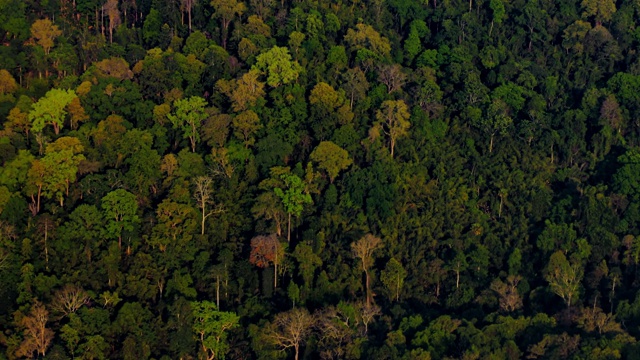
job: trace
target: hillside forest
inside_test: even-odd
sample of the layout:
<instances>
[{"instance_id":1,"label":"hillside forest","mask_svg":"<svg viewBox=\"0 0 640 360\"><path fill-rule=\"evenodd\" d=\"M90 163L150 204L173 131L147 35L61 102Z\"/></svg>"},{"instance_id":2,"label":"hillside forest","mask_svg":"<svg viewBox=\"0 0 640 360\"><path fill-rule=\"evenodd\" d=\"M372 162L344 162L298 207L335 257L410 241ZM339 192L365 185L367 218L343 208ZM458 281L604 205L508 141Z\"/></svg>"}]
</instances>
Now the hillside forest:
<instances>
[{"instance_id":1,"label":"hillside forest","mask_svg":"<svg viewBox=\"0 0 640 360\"><path fill-rule=\"evenodd\" d=\"M0 0L0 359L490 359L636 359L640 357L640 16L639 0L52 0Z\"/></svg>"}]
</instances>

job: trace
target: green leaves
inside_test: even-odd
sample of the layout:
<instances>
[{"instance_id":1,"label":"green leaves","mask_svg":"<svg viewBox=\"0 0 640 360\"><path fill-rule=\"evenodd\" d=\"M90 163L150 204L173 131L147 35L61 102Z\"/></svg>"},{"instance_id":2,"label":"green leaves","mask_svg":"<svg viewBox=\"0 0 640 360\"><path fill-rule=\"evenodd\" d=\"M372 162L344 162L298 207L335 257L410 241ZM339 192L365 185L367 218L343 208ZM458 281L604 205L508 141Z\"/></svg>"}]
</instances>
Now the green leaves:
<instances>
[{"instance_id":1,"label":"green leaves","mask_svg":"<svg viewBox=\"0 0 640 360\"><path fill-rule=\"evenodd\" d=\"M186 99L176 100L174 103L174 111L170 114L166 115L176 129L182 129L184 138L190 139L192 151L195 152L195 148L200 139L199 129L201 128L202 123L208 116L205 111L206 101L202 98L197 96L193 96Z\"/></svg>"},{"instance_id":2,"label":"green leaves","mask_svg":"<svg viewBox=\"0 0 640 360\"><path fill-rule=\"evenodd\" d=\"M207 301L190 302L192 310L193 320L193 329L200 341L203 350L210 359L224 359L224 356L228 349L228 345L227 341L228 331L238 326L239 318L235 313L219 311L214 302Z\"/></svg>"},{"instance_id":3,"label":"green leaves","mask_svg":"<svg viewBox=\"0 0 640 360\"><path fill-rule=\"evenodd\" d=\"M261 71L267 75L267 84L272 87L278 87L284 84L287 84L297 80L302 68L297 61L292 61L287 48L275 46L273 48L257 56L255 65L251 69L256 69Z\"/></svg>"},{"instance_id":4,"label":"green leaves","mask_svg":"<svg viewBox=\"0 0 640 360\"><path fill-rule=\"evenodd\" d=\"M104 196L101 201L101 205L107 222L106 226L107 234L110 238L119 238L119 246L121 246L122 235L123 231L133 231L134 225L140 221L137 214L138 210L137 198L131 193L123 189L117 189Z\"/></svg>"},{"instance_id":5,"label":"green leaves","mask_svg":"<svg viewBox=\"0 0 640 360\"><path fill-rule=\"evenodd\" d=\"M63 125L67 113L65 110L66 106L76 97L75 91L71 90L52 89L46 93L44 97L34 104L32 109L29 113L29 121L32 122L32 131L37 133L42 132L46 125L52 125L56 134L58 134Z\"/></svg>"},{"instance_id":6,"label":"green leaves","mask_svg":"<svg viewBox=\"0 0 640 360\"><path fill-rule=\"evenodd\" d=\"M301 178L293 174L286 173L280 176L284 183L285 187L284 189L278 188L280 187L274 189L275 194L282 200L287 213L292 214L298 217L301 215L305 204L311 204L312 202L311 196L305 192L305 187Z\"/></svg>"}]
</instances>

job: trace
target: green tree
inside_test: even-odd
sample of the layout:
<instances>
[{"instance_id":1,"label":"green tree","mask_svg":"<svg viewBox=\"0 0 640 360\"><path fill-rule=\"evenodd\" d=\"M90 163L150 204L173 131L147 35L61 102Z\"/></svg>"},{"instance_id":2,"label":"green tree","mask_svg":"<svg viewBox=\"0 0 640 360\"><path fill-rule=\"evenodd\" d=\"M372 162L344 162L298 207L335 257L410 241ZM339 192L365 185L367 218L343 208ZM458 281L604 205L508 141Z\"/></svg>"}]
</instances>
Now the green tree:
<instances>
[{"instance_id":1,"label":"green tree","mask_svg":"<svg viewBox=\"0 0 640 360\"><path fill-rule=\"evenodd\" d=\"M72 101L77 96L73 90L52 89L46 93L44 97L34 104L32 109L29 113L29 119L32 124L32 131L39 133L42 132L46 125L52 125L54 129L55 134L58 135L64 123L67 113L65 109Z\"/></svg>"},{"instance_id":2,"label":"green tree","mask_svg":"<svg viewBox=\"0 0 640 360\"><path fill-rule=\"evenodd\" d=\"M256 61L252 68L258 70L267 75L267 84L274 88L297 80L302 68L297 61L292 61L292 60L287 48L275 46L274 47L263 53L257 56Z\"/></svg>"},{"instance_id":3,"label":"green tree","mask_svg":"<svg viewBox=\"0 0 640 360\"><path fill-rule=\"evenodd\" d=\"M601 26L603 22L607 22L611 20L616 11L616 6L615 1L611 0L583 0L581 4L584 9L583 17L592 17L595 21L597 26Z\"/></svg>"},{"instance_id":4,"label":"green tree","mask_svg":"<svg viewBox=\"0 0 640 360\"><path fill-rule=\"evenodd\" d=\"M64 197L69 195L70 184L76 181L79 166L81 161L85 160L85 156L82 154L84 147L78 139L73 137L62 137L47 146L45 155L41 160L47 174L44 180L43 195L48 198L56 197L62 207L64 203Z\"/></svg>"},{"instance_id":5,"label":"green tree","mask_svg":"<svg viewBox=\"0 0 640 360\"><path fill-rule=\"evenodd\" d=\"M300 217L304 209L304 205L313 203L312 202L311 196L305 192L305 186L301 178L294 174L285 173L281 175L280 178L284 184L284 189L277 187L274 190L275 194L280 198L288 215L288 226L287 241L290 242L291 228L291 222L292 216Z\"/></svg>"},{"instance_id":6,"label":"green tree","mask_svg":"<svg viewBox=\"0 0 640 360\"><path fill-rule=\"evenodd\" d=\"M247 110L239 114L234 117L232 122L234 130L234 135L240 139L244 142L246 148L255 144L254 134L263 127L258 116L253 110Z\"/></svg>"},{"instance_id":7,"label":"green tree","mask_svg":"<svg viewBox=\"0 0 640 360\"><path fill-rule=\"evenodd\" d=\"M400 293L407 275L407 272L404 268L401 263L394 258L391 258L387 263L385 268L381 274L380 279L388 291L397 302L400 298Z\"/></svg>"},{"instance_id":8,"label":"green tree","mask_svg":"<svg viewBox=\"0 0 640 360\"><path fill-rule=\"evenodd\" d=\"M140 222L138 215L138 203L135 195L123 189L118 189L110 192L102 198L101 203L105 219L107 219L106 227L107 233L109 237L118 239L118 246L121 250L123 231L133 231L134 225Z\"/></svg>"},{"instance_id":9,"label":"green tree","mask_svg":"<svg viewBox=\"0 0 640 360\"><path fill-rule=\"evenodd\" d=\"M318 163L318 167L326 171L329 176L330 181L332 184L339 173L347 168L354 162L349 156L348 152L331 141L323 141L316 147L310 155L310 159Z\"/></svg>"},{"instance_id":10,"label":"green tree","mask_svg":"<svg viewBox=\"0 0 640 360\"><path fill-rule=\"evenodd\" d=\"M229 331L238 326L239 318L235 313L219 311L217 307L213 302L207 301L200 301L196 302L191 302L193 321L193 329L198 337L203 352L208 360L223 359L229 347L227 340Z\"/></svg>"},{"instance_id":11,"label":"green tree","mask_svg":"<svg viewBox=\"0 0 640 360\"><path fill-rule=\"evenodd\" d=\"M544 276L552 291L563 299L569 308L571 307L573 299L579 294L580 284L583 274L582 264L569 262L565 255L562 251L556 251L551 257L545 271Z\"/></svg>"},{"instance_id":12,"label":"green tree","mask_svg":"<svg viewBox=\"0 0 640 360\"><path fill-rule=\"evenodd\" d=\"M200 136L199 132L203 122L208 116L205 110L206 100L198 96L194 96L186 99L176 100L173 105L174 111L166 116L172 123L174 128L181 129L184 134L184 138L188 138L190 141L192 152L195 152L196 145L200 140Z\"/></svg>"}]
</instances>

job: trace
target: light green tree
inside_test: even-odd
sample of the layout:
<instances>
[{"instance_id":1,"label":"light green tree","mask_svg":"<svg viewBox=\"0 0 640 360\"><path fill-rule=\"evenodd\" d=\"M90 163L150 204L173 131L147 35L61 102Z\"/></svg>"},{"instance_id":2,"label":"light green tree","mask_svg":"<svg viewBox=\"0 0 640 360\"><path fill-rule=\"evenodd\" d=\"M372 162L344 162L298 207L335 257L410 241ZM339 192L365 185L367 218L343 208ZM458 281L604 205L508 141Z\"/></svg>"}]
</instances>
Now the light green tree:
<instances>
[{"instance_id":1,"label":"light green tree","mask_svg":"<svg viewBox=\"0 0 640 360\"><path fill-rule=\"evenodd\" d=\"M297 80L302 68L297 61L292 61L291 56L287 48L275 46L273 48L257 56L256 62L251 69L256 69L267 75L267 84L272 87L277 87Z\"/></svg>"},{"instance_id":2,"label":"light green tree","mask_svg":"<svg viewBox=\"0 0 640 360\"><path fill-rule=\"evenodd\" d=\"M407 272L404 268L401 263L394 258L391 258L387 263L385 268L381 274L381 280L384 285L389 293L392 294L396 301L399 301L400 295L401 290L404 284L404 281L407 275Z\"/></svg>"},{"instance_id":3,"label":"light green tree","mask_svg":"<svg viewBox=\"0 0 640 360\"><path fill-rule=\"evenodd\" d=\"M77 97L73 90L52 89L46 93L44 97L34 104L32 109L29 113L29 120L32 124L32 132L41 133L46 125L52 125L55 133L57 135L63 126L66 114L65 108L70 104L73 99Z\"/></svg>"},{"instance_id":4,"label":"light green tree","mask_svg":"<svg viewBox=\"0 0 640 360\"><path fill-rule=\"evenodd\" d=\"M193 329L197 336L207 360L222 359L227 351L229 346L227 342L228 331L238 326L239 318L234 312L220 312L214 302L207 301L200 301L196 302L191 302L191 306L193 317Z\"/></svg>"},{"instance_id":5,"label":"light green tree","mask_svg":"<svg viewBox=\"0 0 640 360\"><path fill-rule=\"evenodd\" d=\"M70 184L75 182L77 177L78 167L81 161L85 160L85 156L82 154L84 147L76 137L62 137L47 146L45 155L41 160L47 174L44 178L43 195L48 198L56 197L62 207L64 203L64 196L68 196Z\"/></svg>"},{"instance_id":6,"label":"light green tree","mask_svg":"<svg viewBox=\"0 0 640 360\"><path fill-rule=\"evenodd\" d=\"M381 131L389 137L389 144L391 156L393 159L396 142L398 138L407 135L410 124L409 119L410 115L406 103L402 100L388 100L383 102L381 107L376 114L377 123L374 127L374 133L379 133Z\"/></svg>"},{"instance_id":7,"label":"light green tree","mask_svg":"<svg viewBox=\"0 0 640 360\"><path fill-rule=\"evenodd\" d=\"M558 251L551 255L550 259L544 274L545 279L549 284L552 291L563 299L569 308L571 307L573 299L578 295L583 274L583 270L581 264L574 262L570 262L562 251Z\"/></svg>"},{"instance_id":8,"label":"light green tree","mask_svg":"<svg viewBox=\"0 0 640 360\"><path fill-rule=\"evenodd\" d=\"M174 103L174 111L166 116L168 118L176 129L181 129L184 133L184 138L188 138L190 141L192 152L195 152L196 145L200 140L199 130L203 121L208 117L207 113L205 112L206 100L198 96L194 96L189 98L177 100Z\"/></svg>"},{"instance_id":9,"label":"light green tree","mask_svg":"<svg viewBox=\"0 0 640 360\"><path fill-rule=\"evenodd\" d=\"M288 216L288 230L287 239L290 243L291 227L291 220L293 216L299 217L303 210L305 204L311 204L312 202L311 196L305 192L305 186L301 178L294 174L286 173L279 176L285 185L284 189L278 187L274 189L275 194L281 199Z\"/></svg>"}]
</instances>

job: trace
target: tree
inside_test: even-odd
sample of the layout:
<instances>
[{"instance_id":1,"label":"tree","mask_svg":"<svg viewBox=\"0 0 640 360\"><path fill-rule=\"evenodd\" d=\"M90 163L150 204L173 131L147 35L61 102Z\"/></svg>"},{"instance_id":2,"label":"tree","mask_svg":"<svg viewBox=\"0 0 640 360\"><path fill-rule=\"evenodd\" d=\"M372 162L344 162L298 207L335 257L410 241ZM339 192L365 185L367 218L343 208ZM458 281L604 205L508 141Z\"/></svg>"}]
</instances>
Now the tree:
<instances>
[{"instance_id":1,"label":"tree","mask_svg":"<svg viewBox=\"0 0 640 360\"><path fill-rule=\"evenodd\" d=\"M282 201L278 201L278 196L272 190L258 195L255 204L252 209L253 216L257 219L262 218L273 221L275 226L275 232L277 236L282 236L282 225L285 220L286 213L282 205Z\"/></svg>"},{"instance_id":2,"label":"tree","mask_svg":"<svg viewBox=\"0 0 640 360\"><path fill-rule=\"evenodd\" d=\"M391 65L380 65L378 68L378 77L379 81L383 83L387 88L389 94L402 88L406 82L407 76L403 71L402 67L398 64Z\"/></svg>"},{"instance_id":3,"label":"tree","mask_svg":"<svg viewBox=\"0 0 640 360\"><path fill-rule=\"evenodd\" d=\"M111 44L113 41L113 30L117 28L121 23L120 12L118 8L118 4L119 0L107 0L103 7L102 11L106 13L109 19L109 27L108 25L109 33L109 40Z\"/></svg>"},{"instance_id":4,"label":"tree","mask_svg":"<svg viewBox=\"0 0 640 360\"><path fill-rule=\"evenodd\" d=\"M184 12L186 10L188 17L188 25L189 31L191 34L192 30L192 12L193 8L197 1L198 0L181 0L181 8Z\"/></svg>"},{"instance_id":5,"label":"tree","mask_svg":"<svg viewBox=\"0 0 640 360\"><path fill-rule=\"evenodd\" d=\"M190 302L191 306L193 318L193 329L198 336L203 350L208 360L223 359L225 354L228 350L227 338L229 330L238 326L239 318L235 313L219 311L217 307L213 302L207 301L200 301L196 302Z\"/></svg>"},{"instance_id":6,"label":"tree","mask_svg":"<svg viewBox=\"0 0 640 360\"><path fill-rule=\"evenodd\" d=\"M86 113L84 107L82 107L79 97L74 97L68 105L68 109L70 116L70 125L72 130L77 130L80 123L85 121L89 119L89 117Z\"/></svg>"},{"instance_id":7,"label":"tree","mask_svg":"<svg viewBox=\"0 0 640 360\"><path fill-rule=\"evenodd\" d=\"M236 0L212 0L210 4L212 5L215 11L213 16L220 19L222 27L222 46L225 50L226 48L228 29L231 22L236 16L240 16L246 11L246 7L244 3Z\"/></svg>"},{"instance_id":8,"label":"tree","mask_svg":"<svg viewBox=\"0 0 640 360\"><path fill-rule=\"evenodd\" d=\"M508 114L507 105L501 99L494 99L489 106L486 117L477 116L472 122L490 136L489 151L491 153L493 148L495 136L498 135L506 135L509 127L513 124L513 120Z\"/></svg>"},{"instance_id":9,"label":"tree","mask_svg":"<svg viewBox=\"0 0 640 360\"><path fill-rule=\"evenodd\" d=\"M304 209L304 205L313 203L311 197L308 193L306 193L304 184L301 178L294 174L285 173L280 176L284 183L285 189L277 187L274 190L275 194L280 198L288 215L288 228L287 241L290 242L291 228L291 219L294 214L298 218Z\"/></svg>"},{"instance_id":10,"label":"tree","mask_svg":"<svg viewBox=\"0 0 640 360\"><path fill-rule=\"evenodd\" d=\"M8 94L12 93L18 89L18 85L13 77L8 71L4 69L0 69L0 95Z\"/></svg>"},{"instance_id":11,"label":"tree","mask_svg":"<svg viewBox=\"0 0 640 360\"><path fill-rule=\"evenodd\" d=\"M329 175L330 183L333 183L335 179L339 174L342 171L348 168L354 161L349 156L348 152L331 141L322 141L313 151L310 155L310 159L318 163L318 167L326 171Z\"/></svg>"},{"instance_id":12,"label":"tree","mask_svg":"<svg viewBox=\"0 0 640 360\"><path fill-rule=\"evenodd\" d=\"M24 340L20 345L16 353L17 356L33 357L33 353L36 352L37 356L45 356L47 350L54 336L54 334L52 330L46 327L49 317L49 313L43 304L38 301L35 301L31 308L30 313L22 319L21 324L24 328Z\"/></svg>"},{"instance_id":13,"label":"tree","mask_svg":"<svg viewBox=\"0 0 640 360\"><path fill-rule=\"evenodd\" d=\"M375 131L383 131L389 138L389 143L391 158L394 156L394 151L397 139L408 134L408 130L411 125L409 121L410 115L406 103L402 100L387 100L382 103L381 108L376 114L377 123L374 127Z\"/></svg>"},{"instance_id":14,"label":"tree","mask_svg":"<svg viewBox=\"0 0 640 360\"><path fill-rule=\"evenodd\" d=\"M152 234L148 241L151 246L157 246L161 252L165 252L171 245L173 250L169 252L175 255L185 250L189 241L192 239L192 235L197 226L195 219L196 213L191 205L174 202L169 199L164 199L158 206L156 212L157 224L153 227Z\"/></svg>"},{"instance_id":15,"label":"tree","mask_svg":"<svg viewBox=\"0 0 640 360\"><path fill-rule=\"evenodd\" d=\"M82 154L84 147L78 139L74 137L62 137L48 145L44 156L41 160L47 174L44 179L43 195L48 198L57 197L61 207L64 203L64 195L69 196L69 192L70 184L76 181L79 165L86 157Z\"/></svg>"},{"instance_id":16,"label":"tree","mask_svg":"<svg viewBox=\"0 0 640 360\"><path fill-rule=\"evenodd\" d=\"M264 83L259 81L260 71L256 69L252 69L246 73L238 80L227 80L221 79L216 83L216 87L222 92L229 97L232 102L232 109L237 112L240 112L246 110L251 106L255 106L258 100L264 97L265 93L264 88Z\"/></svg>"},{"instance_id":17,"label":"tree","mask_svg":"<svg viewBox=\"0 0 640 360\"><path fill-rule=\"evenodd\" d=\"M253 110L247 110L233 117L234 134L239 138L242 139L245 145L245 148L247 148L255 143L255 138L252 136L263 127L258 116Z\"/></svg>"},{"instance_id":18,"label":"tree","mask_svg":"<svg viewBox=\"0 0 640 360\"><path fill-rule=\"evenodd\" d=\"M359 68L352 68L354 69L349 69L342 75L344 80L343 83L344 89L345 89L350 100L350 108L353 109L353 105L355 100L361 100L365 98L370 85L366 78L365 73Z\"/></svg>"},{"instance_id":19,"label":"tree","mask_svg":"<svg viewBox=\"0 0 640 360\"><path fill-rule=\"evenodd\" d=\"M390 56L391 46L389 40L383 37L370 25L360 23L356 25L356 29L348 29L344 39L346 42L350 43L352 50L366 49L370 51L379 59L383 59Z\"/></svg>"},{"instance_id":20,"label":"tree","mask_svg":"<svg viewBox=\"0 0 640 360\"><path fill-rule=\"evenodd\" d=\"M267 75L267 84L273 88L296 81L302 69L298 62L292 60L287 48L275 46L274 47L256 57L256 62L251 69L258 70Z\"/></svg>"},{"instance_id":21,"label":"tree","mask_svg":"<svg viewBox=\"0 0 640 360\"><path fill-rule=\"evenodd\" d=\"M202 217L201 218L201 235L205 235L205 224L206 218L215 213L219 213L223 209L219 206L215 207L207 212L207 205L214 204L213 199L212 178L207 176L197 176L193 181L195 189L194 190L194 197L197 203L201 210Z\"/></svg>"},{"instance_id":22,"label":"tree","mask_svg":"<svg viewBox=\"0 0 640 360\"><path fill-rule=\"evenodd\" d=\"M400 292L403 286L407 273L401 263L394 258L391 258L387 263L386 267L382 272L380 278L389 293L394 295L392 296L398 302L400 297Z\"/></svg>"},{"instance_id":23,"label":"tree","mask_svg":"<svg viewBox=\"0 0 640 360\"><path fill-rule=\"evenodd\" d=\"M53 310L65 316L76 312L83 306L89 304L90 298L86 291L85 291L80 287L72 284L68 284L56 292L51 306Z\"/></svg>"},{"instance_id":24,"label":"tree","mask_svg":"<svg viewBox=\"0 0 640 360\"><path fill-rule=\"evenodd\" d=\"M52 89L46 93L44 97L34 104L32 109L29 113L29 119L32 124L32 131L39 133L43 130L46 125L52 125L55 133L57 135L62 127L67 113L65 109L72 101L76 96L75 92L71 90Z\"/></svg>"},{"instance_id":25,"label":"tree","mask_svg":"<svg viewBox=\"0 0 640 360\"><path fill-rule=\"evenodd\" d=\"M517 288L519 283L522 278L521 276L513 275L509 275L505 282L499 279L494 280L489 287L499 295L499 305L501 310L507 312L507 313L515 311L523 307L522 298L519 293Z\"/></svg>"},{"instance_id":26,"label":"tree","mask_svg":"<svg viewBox=\"0 0 640 360\"><path fill-rule=\"evenodd\" d=\"M576 263L570 263L562 251L558 251L552 254L544 274L545 279L549 284L552 291L563 299L569 308L571 308L573 298L578 295L583 273L582 267Z\"/></svg>"},{"instance_id":27,"label":"tree","mask_svg":"<svg viewBox=\"0 0 640 360\"><path fill-rule=\"evenodd\" d=\"M365 236L354 242L351 245L353 255L361 260L362 269L365 274L366 305L370 306L371 302L369 269L373 265L374 251L382 245L381 239L371 234L366 234Z\"/></svg>"},{"instance_id":28,"label":"tree","mask_svg":"<svg viewBox=\"0 0 640 360\"><path fill-rule=\"evenodd\" d=\"M272 234L267 236L262 235L251 238L251 251L249 261L257 267L264 268L272 264L274 265L274 290L277 286L278 265L283 261L285 250L275 234Z\"/></svg>"},{"instance_id":29,"label":"tree","mask_svg":"<svg viewBox=\"0 0 640 360\"><path fill-rule=\"evenodd\" d=\"M304 344L311 333L315 319L305 308L295 308L286 312L278 313L272 322L268 324L264 330L264 335L269 342L283 350L290 348L294 348L294 356L295 360L299 359L300 346Z\"/></svg>"},{"instance_id":30,"label":"tree","mask_svg":"<svg viewBox=\"0 0 640 360\"><path fill-rule=\"evenodd\" d=\"M494 23L501 24L506 14L506 11L503 3L502 0L490 0L490 7L492 10L493 15L491 24L489 32L489 36L491 36L492 31L494 24Z\"/></svg>"},{"instance_id":31,"label":"tree","mask_svg":"<svg viewBox=\"0 0 640 360\"><path fill-rule=\"evenodd\" d=\"M176 100L174 103L174 112L166 116L172 123L174 127L181 129L184 133L184 138L189 138L191 145L192 152L195 152L196 145L200 140L200 136L199 131L204 120L207 119L208 115L205 111L206 100L198 96L194 96L187 99Z\"/></svg>"},{"instance_id":32,"label":"tree","mask_svg":"<svg viewBox=\"0 0 640 360\"><path fill-rule=\"evenodd\" d=\"M607 22L610 21L616 11L616 6L615 1L611 0L583 0L581 5L584 9L582 16L585 17L593 17L595 20L597 26L601 26L603 22Z\"/></svg>"},{"instance_id":33,"label":"tree","mask_svg":"<svg viewBox=\"0 0 640 360\"><path fill-rule=\"evenodd\" d=\"M52 21L47 18L34 21L31 27L31 31L32 39L35 43L43 48L45 55L49 55L50 51L54 44L54 40L62 34L62 32L57 25L54 25Z\"/></svg>"},{"instance_id":34,"label":"tree","mask_svg":"<svg viewBox=\"0 0 640 360\"><path fill-rule=\"evenodd\" d=\"M106 227L107 233L110 237L118 239L118 248L121 249L123 231L132 231L135 224L140 221L137 214L138 210L138 204L135 195L123 189L118 189L110 192L102 198L101 203L105 218L107 219Z\"/></svg>"}]
</instances>

